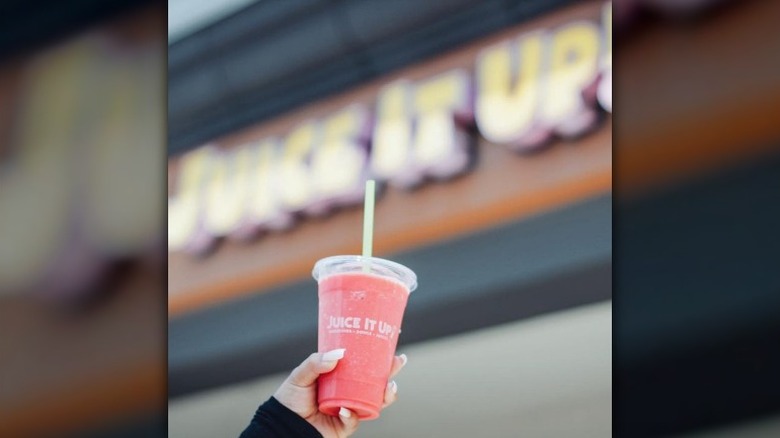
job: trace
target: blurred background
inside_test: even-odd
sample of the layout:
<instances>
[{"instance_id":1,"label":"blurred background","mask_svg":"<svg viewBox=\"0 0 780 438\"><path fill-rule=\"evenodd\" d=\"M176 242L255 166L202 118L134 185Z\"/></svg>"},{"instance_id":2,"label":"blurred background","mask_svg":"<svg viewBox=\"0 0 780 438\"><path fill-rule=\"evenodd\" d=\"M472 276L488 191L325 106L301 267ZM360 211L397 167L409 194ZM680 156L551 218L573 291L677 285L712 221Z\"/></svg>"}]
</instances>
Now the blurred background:
<instances>
[{"instance_id":1,"label":"blurred background","mask_svg":"<svg viewBox=\"0 0 780 438\"><path fill-rule=\"evenodd\" d=\"M165 124L165 6L161 2L141 1L9 1L0 6L0 276L0 437L56 436L163 436L165 432L165 338L166 322L163 256Z\"/></svg>"},{"instance_id":2,"label":"blurred background","mask_svg":"<svg viewBox=\"0 0 780 438\"><path fill-rule=\"evenodd\" d=\"M774 55L780 47L774 18L780 14L779 2L745 1L656 1L648 2L615 2L616 45L614 90L620 115L615 118L615 143L614 276L615 432L621 436L780 436L780 343L780 273L778 269L780 204L780 128L776 109L780 107L780 59Z\"/></svg>"}]
</instances>

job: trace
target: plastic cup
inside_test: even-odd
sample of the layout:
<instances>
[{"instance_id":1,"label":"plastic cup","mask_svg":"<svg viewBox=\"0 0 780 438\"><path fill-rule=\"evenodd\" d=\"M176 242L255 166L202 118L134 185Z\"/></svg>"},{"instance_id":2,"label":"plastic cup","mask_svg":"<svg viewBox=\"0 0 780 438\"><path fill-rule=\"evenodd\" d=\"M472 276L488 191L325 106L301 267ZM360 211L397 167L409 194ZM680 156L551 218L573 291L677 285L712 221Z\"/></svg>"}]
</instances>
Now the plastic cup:
<instances>
[{"instance_id":1,"label":"plastic cup","mask_svg":"<svg viewBox=\"0 0 780 438\"><path fill-rule=\"evenodd\" d=\"M341 407L347 408L358 415L362 420L371 420L379 417L400 331L403 315L409 295L417 286L416 274L401 264L378 258L349 255L328 257L320 260L314 265L313 276L318 282L319 310L318 351L324 352L343 347L347 351L334 370L319 377L318 390L319 411L336 417Z\"/></svg>"}]
</instances>

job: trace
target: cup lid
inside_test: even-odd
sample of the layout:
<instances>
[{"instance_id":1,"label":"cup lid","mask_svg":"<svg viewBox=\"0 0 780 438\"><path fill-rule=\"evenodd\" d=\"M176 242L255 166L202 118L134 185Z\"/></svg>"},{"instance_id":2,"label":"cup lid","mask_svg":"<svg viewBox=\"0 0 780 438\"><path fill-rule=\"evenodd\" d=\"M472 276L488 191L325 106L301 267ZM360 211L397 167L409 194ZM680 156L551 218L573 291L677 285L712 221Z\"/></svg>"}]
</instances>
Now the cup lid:
<instances>
[{"instance_id":1,"label":"cup lid","mask_svg":"<svg viewBox=\"0 0 780 438\"><path fill-rule=\"evenodd\" d=\"M365 273L387 277L398 281L402 283L412 292L417 288L417 278L415 273L407 267L398 263L385 259L374 257L366 257L355 255L342 255L338 256L332 256L321 259L315 263L312 273L314 279L318 281L323 278L333 274L344 273Z\"/></svg>"}]
</instances>

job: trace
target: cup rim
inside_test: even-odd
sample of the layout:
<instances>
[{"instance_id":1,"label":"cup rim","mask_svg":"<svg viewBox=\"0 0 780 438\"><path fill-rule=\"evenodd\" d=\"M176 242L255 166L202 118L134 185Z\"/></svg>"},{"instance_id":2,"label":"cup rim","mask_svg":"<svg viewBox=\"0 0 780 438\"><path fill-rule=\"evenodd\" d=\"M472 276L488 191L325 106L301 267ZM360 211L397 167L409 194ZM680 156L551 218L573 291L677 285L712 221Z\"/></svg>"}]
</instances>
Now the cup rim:
<instances>
[{"instance_id":1,"label":"cup rim","mask_svg":"<svg viewBox=\"0 0 780 438\"><path fill-rule=\"evenodd\" d=\"M368 274L389 277L400 282L407 287L410 293L414 291L417 287L417 276L411 269L399 263L385 259L376 257L366 257L358 255L338 255L322 258L316 262L312 271L312 276L318 281L332 274L323 275L322 271L327 268L331 268L335 265L343 265L352 264L359 266L363 264L367 261L372 265L384 268L383 272L377 272L373 270ZM357 269L353 271L344 271L344 273L361 271Z\"/></svg>"}]
</instances>

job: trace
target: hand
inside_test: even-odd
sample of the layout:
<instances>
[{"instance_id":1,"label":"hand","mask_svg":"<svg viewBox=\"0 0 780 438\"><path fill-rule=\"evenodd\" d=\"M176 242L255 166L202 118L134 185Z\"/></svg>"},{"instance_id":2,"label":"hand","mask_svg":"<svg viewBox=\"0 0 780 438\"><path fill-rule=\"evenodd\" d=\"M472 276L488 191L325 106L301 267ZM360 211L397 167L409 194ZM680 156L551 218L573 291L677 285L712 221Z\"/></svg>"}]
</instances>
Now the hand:
<instances>
[{"instance_id":1,"label":"hand","mask_svg":"<svg viewBox=\"0 0 780 438\"><path fill-rule=\"evenodd\" d=\"M298 366L282 384L274 395L279 402L303 418L311 424L326 438L339 438L351 436L357 429L359 425L359 419L356 414L343 407L339 413L339 417L335 417L321 413L318 408L316 387L318 375L332 371L336 366L339 359L343 358L345 349L339 349L324 353L314 353ZM397 385L394 380L390 380L385 390L383 409L393 403L397 397ZM390 378L396 375L406 363L408 358L404 355L394 357L390 374Z\"/></svg>"}]
</instances>

